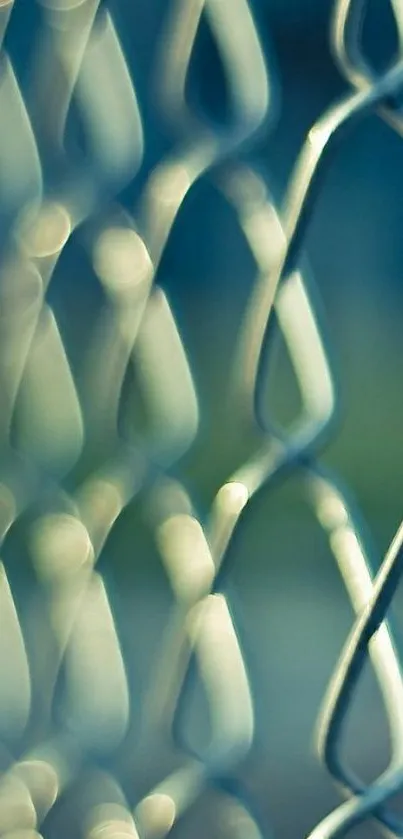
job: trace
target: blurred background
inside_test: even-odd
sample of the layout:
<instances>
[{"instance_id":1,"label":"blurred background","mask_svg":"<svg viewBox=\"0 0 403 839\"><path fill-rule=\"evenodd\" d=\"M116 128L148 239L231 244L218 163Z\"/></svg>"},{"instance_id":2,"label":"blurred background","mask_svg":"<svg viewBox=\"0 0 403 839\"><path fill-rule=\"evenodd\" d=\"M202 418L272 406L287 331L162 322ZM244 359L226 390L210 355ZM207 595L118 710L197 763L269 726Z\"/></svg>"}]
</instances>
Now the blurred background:
<instances>
[{"instance_id":1,"label":"blurred background","mask_svg":"<svg viewBox=\"0 0 403 839\"><path fill-rule=\"evenodd\" d=\"M374 115L364 120L341 145L328 172L307 237L304 256L321 304L338 377L341 407L337 425L321 459L335 470L355 497L367 523L377 566L402 518L403 508L403 367L402 307L403 303L403 147L401 139ZM304 836L340 799L313 752L312 735L320 702L352 620L352 610L325 539L309 510L299 478L292 476L274 491L263 493L247 516L226 587L250 675L256 710L256 742L241 772L266 825L284 839ZM156 279L169 298L187 352L199 399L200 427L196 442L172 471L186 486L203 520L218 488L240 462L252 443L228 413L224 396L228 375L228 365L254 278L254 264L232 211L207 174L189 191L174 226ZM307 132L318 117L348 89L333 60L329 43L331 0L252 0L251 6L273 80L274 99L269 119L250 153L281 209L288 180ZM172 599L147 515L149 498L137 497L117 520L100 561L122 645L134 702L129 775L120 756L122 782L135 798L145 792L149 781L140 755L136 761L136 737L141 728L141 707L149 674L164 631ZM111 10L136 90L144 127L145 155L138 175L117 198L128 209L135 207L150 172L171 146L172 141L155 105L153 79L156 53L169 4L164 0L110 0ZM78 237L73 236L64 250L48 292L73 370L77 368L101 297ZM345 751L354 766L371 779L386 765L389 747L386 720L371 672L365 673L347 725ZM189 91L215 119L225 118L226 96L225 79L217 47L207 27L201 27L189 78ZM42 10L30 0L17 1L4 41L23 91L29 87L29 69ZM375 67L381 69L394 52L395 38L393 18L386 0L372 2L364 27L364 43ZM176 830L179 836L215 836L214 811L207 796ZM292 386L280 353L275 399L285 406ZM23 551L23 523L5 546L6 557ZM398 594L394 614L397 644L402 639L403 621ZM188 727L197 733L203 709L195 710ZM74 813L63 815L65 828L74 832ZM160 758L156 755L151 776L157 779ZM71 130L77 132L78 116L71 114ZM378 835L367 827L355 835Z\"/></svg>"}]
</instances>

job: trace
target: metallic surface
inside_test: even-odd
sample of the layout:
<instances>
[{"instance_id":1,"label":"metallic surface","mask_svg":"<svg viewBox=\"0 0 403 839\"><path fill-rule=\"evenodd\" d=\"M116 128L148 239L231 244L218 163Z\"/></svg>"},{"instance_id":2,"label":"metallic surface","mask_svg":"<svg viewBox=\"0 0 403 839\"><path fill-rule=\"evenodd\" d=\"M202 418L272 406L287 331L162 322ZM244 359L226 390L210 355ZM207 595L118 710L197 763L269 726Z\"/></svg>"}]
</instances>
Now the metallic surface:
<instances>
[{"instance_id":1,"label":"metallic surface","mask_svg":"<svg viewBox=\"0 0 403 839\"><path fill-rule=\"evenodd\" d=\"M23 96L3 44L0 101L10 120L0 143L4 172L0 177L7 234L2 254L0 293L1 474L0 497L2 545L20 517L31 514L28 542L39 597L30 640L23 634L6 565L1 564L0 591L3 636L0 657L7 689L0 691L0 731L8 745L0 787L1 834L36 835L88 762L88 754L113 756L127 738L131 700L124 656L101 565L106 543L130 503L151 491L150 515L160 558L174 601L145 694L139 760L164 743L176 753L176 765L139 796L130 785L130 755L122 787L112 770L95 773L96 805L89 796L77 819L83 836L166 836L209 790L216 790L223 809L223 835L260 837L267 832L235 772L254 740L254 706L249 678L224 582L231 574L234 539L247 521L252 497L272 492L297 473L319 524L326 534L356 617L324 699L317 730L317 752L345 800L311 832L311 838L343 836L358 824L372 818L393 835L403 835L403 824L387 800L403 786L403 684L392 636L385 619L403 568L402 529L398 532L374 580L360 522L338 479L317 460L332 434L337 395L327 338L301 265L301 253L335 148L347 142L357 123L375 112L400 134L403 119L394 100L403 88L402 13L398 0L391 2L399 36L399 52L382 75L374 74L362 51L359 23L368 3L340 0L334 5L332 48L350 91L331 106L309 130L290 180L284 210L280 213L253 159L254 142L272 126L278 78L262 44L247 0L169 0L155 60L155 105L174 142L143 184L138 204L129 211L119 204L119 194L138 177L148 140L140 103L113 14L93 1L46 0L27 93ZM193 445L198 431L199 405L185 344L167 297L155 282L174 224L196 182L208 173L214 188L231 208L255 264L255 279L233 354L226 402L229 425L237 418L256 436L256 450L226 477L205 521L174 469L178 461ZM65 250L77 236L104 301L76 380L47 293ZM392 754L388 769L369 785L356 776L343 759L343 726L364 662L369 657L379 682L390 730ZM187 101L187 75L201 17L206 19L222 60L230 102L228 123L219 126ZM300 411L291 424L281 428L266 406L265 391L274 320L284 339L300 394ZM209 706L210 733L204 748L189 744L182 723L196 672ZM149 423L129 438L120 430L119 413L128 368L135 367ZM67 136L68 114L73 105L80 112L86 152L73 152ZM64 722L54 724L55 686L64 670ZM13 7L6 3L0 9L2 36ZM30 652L36 643L42 652L32 661Z\"/></svg>"}]
</instances>

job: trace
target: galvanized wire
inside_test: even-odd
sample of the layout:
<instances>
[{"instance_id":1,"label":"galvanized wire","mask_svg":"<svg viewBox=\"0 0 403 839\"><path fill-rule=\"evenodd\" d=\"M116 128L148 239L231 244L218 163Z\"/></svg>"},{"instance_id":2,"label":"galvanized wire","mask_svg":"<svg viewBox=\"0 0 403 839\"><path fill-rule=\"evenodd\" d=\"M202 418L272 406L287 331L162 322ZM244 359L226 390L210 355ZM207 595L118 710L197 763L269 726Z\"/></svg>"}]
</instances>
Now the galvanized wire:
<instances>
[{"instance_id":1,"label":"galvanized wire","mask_svg":"<svg viewBox=\"0 0 403 839\"><path fill-rule=\"evenodd\" d=\"M400 48L383 75L374 74L362 51L359 25L368 3L341 0L334 5L332 48L351 90L310 129L290 179L284 210L280 213L253 159L253 142L273 125L273 98L279 81L264 51L248 0L172 0L157 49L155 106L174 137L173 149L153 168L132 211L119 204L122 191L137 178L147 144L147 127L113 11L88 0L78 4L45 2L27 91L21 90L3 44L0 99L11 124L1 143L6 161L2 204L6 232L0 271L0 376L2 391L1 453L1 539L4 548L15 523L30 513L29 550L40 593L29 640L18 615L7 566L1 565L0 596L8 658L2 655L8 687L0 702L0 726L6 754L0 789L0 833L39 830L89 763L96 775L96 805L87 800L77 828L83 836L166 836L209 789L217 792L222 805L224 835L261 837L267 833L236 771L254 740L254 708L248 673L224 584L231 572L234 539L249 518L252 498L272 492L291 476L300 475L319 525L326 533L356 618L325 697L318 727L318 753L346 800L311 831L311 837L337 837L370 817L394 835L403 835L401 821L389 810L388 798L403 786L403 683L391 633L385 620L402 572L401 528L374 579L359 517L338 480L319 464L319 453L332 434L337 395L327 336L300 265L304 238L336 146L346 142L357 123L375 112L401 134L401 114L394 102L403 84L401 4L392 1ZM234 348L227 398L229 423L236 417L260 441L254 453L230 473L218 491L206 522L174 471L177 461L195 443L200 410L188 355L167 296L154 282L175 222L196 182L209 172L213 186L232 208L255 265L255 281ZM177 766L139 796L110 771L97 770L97 750L111 758L125 740L132 701L120 639L99 562L115 526L126 509L145 495L152 489L152 523L160 558L172 590L173 604L144 701L140 758L155 749L174 748ZM47 292L70 242L79 241L104 301L76 381ZM393 746L390 768L368 786L341 759L343 726L364 662L370 656L382 693ZM221 56L229 94L231 118L225 128L193 109L186 96L189 67L202 15L206 18ZM301 398L301 411L289 428L280 428L266 408L265 391L274 317L286 345ZM121 433L118 417L126 375L134 364L151 419L149 429L128 442ZM186 741L183 719L196 669L210 708L210 739L200 752ZM87 144L85 153L71 151L66 123L73 104L80 112ZM67 726L53 724L56 685L64 667ZM1 13L2 36L6 32L12 6L4 3ZM71 479L77 463L83 464L78 482ZM33 662L27 651L44 644Z\"/></svg>"}]
</instances>

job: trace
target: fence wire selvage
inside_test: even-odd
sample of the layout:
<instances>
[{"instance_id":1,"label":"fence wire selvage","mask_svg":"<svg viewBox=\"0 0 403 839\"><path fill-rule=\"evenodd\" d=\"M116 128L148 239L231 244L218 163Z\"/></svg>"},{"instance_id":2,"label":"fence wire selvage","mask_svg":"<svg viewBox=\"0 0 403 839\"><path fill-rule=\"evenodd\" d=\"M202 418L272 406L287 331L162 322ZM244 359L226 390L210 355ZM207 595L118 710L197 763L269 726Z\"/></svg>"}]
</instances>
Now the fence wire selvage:
<instances>
[{"instance_id":1,"label":"fence wire selvage","mask_svg":"<svg viewBox=\"0 0 403 839\"><path fill-rule=\"evenodd\" d=\"M173 564L172 541L160 539L161 555L178 602L148 696L161 698L154 707L150 702L148 725L165 735L172 731L184 756L182 768L166 778L141 801L127 801L120 790L119 817L111 818L112 807L88 815L88 832L117 829L117 822L133 835L147 835L156 804L172 802L161 831L166 834L209 785L215 785L248 824L261 831L236 784L229 795L228 777L248 750L253 736L253 711L247 676L226 599L220 592L221 573L230 566L232 534L248 514L248 502L257 492L270 491L276 478L297 472L304 478L319 524L337 539L336 559L358 618L329 688L319 728L320 753L348 799L311 832L313 837L338 836L370 815L401 836L399 821L383 805L403 781L401 755L402 725L400 672L386 625L373 637L384 618L400 574L400 531L372 586L360 526L335 478L320 468L315 455L329 434L335 403L333 377L324 336L304 281L297 268L304 235L333 147L357 121L375 110L399 131L399 118L387 104L403 82L403 68L399 61L380 79L373 78L360 52L359 28L350 30L350 22L366 5L340 0L334 12L334 43L339 62L354 90L312 127L291 178L282 227L271 198L252 164L237 161L241 149L266 119L273 84L265 75L263 56L246 1L173 3L159 71L165 83L162 95L179 129L176 150L154 170L146 187L137 220L115 210L86 243L110 303L95 346L97 360L114 358L100 394L91 385L93 366L88 367L88 389L107 411L105 428L97 428L92 408L90 432L115 439L114 456L71 497L60 482L59 498L53 495L51 516L45 518L47 539L36 538L35 549L50 604L65 598L64 618L55 625L57 651L52 666L51 689L74 636L74 627L88 596L101 617L108 614L107 595L95 565L115 521L144 484L161 483L152 464L162 454L161 468L167 479L160 490L173 489L173 508L156 523L157 533L172 535L174 547L188 528L190 549L203 547L205 557L200 580L188 587L186 567ZM170 418L155 452L127 449L117 434L116 415L124 375L148 312L181 341L167 302L154 288L153 280L178 211L193 183L213 166L216 186L233 205L256 264L256 281L235 356L234 401L252 424L256 420L264 441L256 456L238 467L217 494L209 522L202 528L185 489L169 476L169 468L195 438L197 410L183 346L178 349L178 371L183 380L184 426L170 402L158 404ZM130 111L122 107L120 130L104 144L101 100L91 93L99 55L114 62L117 82L126 97L128 88L117 32L110 14L99 20L95 3L87 0L79 9L46 10L47 62L63 72L64 88L50 121L38 94L42 83L40 68L31 96L33 136L39 155L52 151L65 173L56 202L47 200L45 188L35 214L17 224L3 272L13 278L29 267L35 302L32 312L16 312L10 338L24 328L25 351L14 369L2 371L9 423L14 411L16 397L42 321L47 339L57 343L58 335L45 295L63 248L77 226L93 216L100 200L105 203L134 177L142 157L143 133L133 85ZM351 688L369 651L380 683L395 747L390 769L367 788L339 760L340 729L348 707ZM195 118L184 101L184 80L201 12L205 12L225 59L225 68L234 100L234 122L225 134ZM262 397L269 343L269 326L274 308L288 348L302 396L303 411L291 434L279 433L266 418ZM62 785L70 784L81 762L78 743L73 761L62 733L48 749L43 743L9 769L9 778L19 778L35 812L34 780L47 774L50 810ZM180 713L186 700L191 660L196 656L213 712L212 748L204 755L187 754L180 735ZM8 440L7 423L4 443L11 457L12 486L8 486L4 539L16 518L44 491L40 462L28 489L26 461L20 461ZM92 113L93 165L73 166L63 144L66 117L73 94ZM45 553L60 550L57 515L65 516L83 545L83 560L73 575L54 575ZM143 260L144 275L136 291L121 281L119 257L124 246L130 259ZM84 411L84 429L76 422L74 450L56 473L68 472L82 444L86 415ZM263 218L276 233L275 242L254 235ZM43 231L49 218L55 221L55 243L43 247ZM127 140L135 126L136 152ZM399 30L401 22L398 4L392 4ZM227 16L240 23L231 33ZM111 626L111 637L119 648L116 630ZM100 501L104 504L100 521L96 513ZM356 548L349 551L346 532ZM3 10L5 28L10 6ZM118 714L125 715L123 699ZM134 482L133 469L141 471ZM242 60L241 77L236 62ZM63 30L57 24L63 14Z\"/></svg>"}]
</instances>

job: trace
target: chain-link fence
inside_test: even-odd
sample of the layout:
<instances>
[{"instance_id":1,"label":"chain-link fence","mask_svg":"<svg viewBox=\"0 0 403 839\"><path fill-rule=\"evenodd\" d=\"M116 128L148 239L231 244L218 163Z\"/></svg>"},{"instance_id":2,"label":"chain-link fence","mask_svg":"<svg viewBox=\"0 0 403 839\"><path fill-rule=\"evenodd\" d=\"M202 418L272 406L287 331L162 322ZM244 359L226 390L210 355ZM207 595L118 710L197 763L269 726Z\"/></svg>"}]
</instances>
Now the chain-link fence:
<instances>
[{"instance_id":1,"label":"chain-link fence","mask_svg":"<svg viewBox=\"0 0 403 839\"><path fill-rule=\"evenodd\" d=\"M314 800L322 777L332 776L337 792L331 814L321 793L311 838L343 836L362 823L368 836L371 822L391 835L402 835L403 820L390 801L403 785L403 685L394 640L384 620L398 587L402 561L400 528L376 575L368 531L354 501L322 457L322 450L339 432L334 422L338 401L334 370L320 307L303 253L312 216L323 213L323 196L336 149L349 147L358 128L375 115L401 135L403 11L399 0L387 7L396 42L381 69L366 56L366 0L340 0L326 12L329 69L334 59L346 84L344 94L326 106L305 136L280 209L261 158L284 108L282 66L275 58L276 40L260 7L243 0L178 0L102 5L96 0L48 0L41 4L1 4L2 61L1 65L0 204L1 221L0 344L1 420L0 732L1 736L0 834L17 836L162 837L168 834L257 837L286 834L280 812L291 813L292 836L306 834L299 794ZM372 711L361 711L363 765L352 769L348 714L368 658L378 682L391 745L388 766L369 778L375 762L365 749L371 741L385 763L388 731L375 732ZM287 556L308 550L296 510L303 504L316 553L326 538L335 571L328 589L345 590L344 643L316 571L298 573L294 560L279 568L282 538L288 540ZM251 633L245 625L245 579L253 572L253 552L264 552L265 582L248 611L267 610L270 624ZM312 701L307 719L316 718L317 776L303 773L295 730L308 696ZM302 636L313 609L323 609L312 634L321 635L326 666L319 671L318 694L328 681L320 712L305 683L316 679L315 644ZM282 705L281 727L264 737L259 720ZM201 286L195 297L177 280L185 263ZM217 292L213 287L217 270L232 274ZM272 771L262 771L269 750L274 761ZM261 687L263 673L271 682L271 695ZM292 638L280 637L284 624L292 628ZM136 78L137 57L145 71Z\"/></svg>"}]
</instances>

